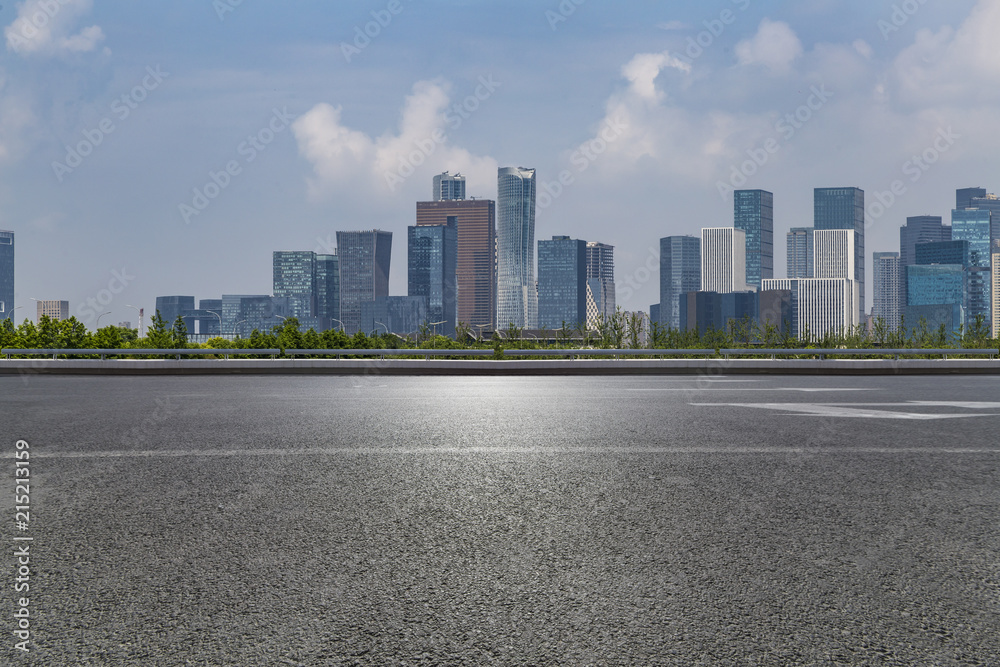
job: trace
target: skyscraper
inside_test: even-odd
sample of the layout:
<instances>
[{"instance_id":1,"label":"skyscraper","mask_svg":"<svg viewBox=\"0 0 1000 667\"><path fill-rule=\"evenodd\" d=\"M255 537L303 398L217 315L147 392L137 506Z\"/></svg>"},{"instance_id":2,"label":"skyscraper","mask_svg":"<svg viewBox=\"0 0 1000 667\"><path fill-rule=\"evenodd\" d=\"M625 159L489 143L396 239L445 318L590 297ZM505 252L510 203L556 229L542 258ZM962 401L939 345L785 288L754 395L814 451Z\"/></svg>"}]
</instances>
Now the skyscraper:
<instances>
[{"instance_id":1,"label":"skyscraper","mask_svg":"<svg viewBox=\"0 0 1000 667\"><path fill-rule=\"evenodd\" d=\"M900 260L901 270L905 276L906 267L916 263L915 246L919 243L925 243L943 241L950 241L952 237L952 230L950 226L943 224L941 216L914 216L906 218L906 224L900 228Z\"/></svg>"},{"instance_id":2,"label":"skyscraper","mask_svg":"<svg viewBox=\"0 0 1000 667\"><path fill-rule=\"evenodd\" d=\"M218 336L222 335L222 299L201 299L198 303L198 333L203 335Z\"/></svg>"},{"instance_id":3,"label":"skyscraper","mask_svg":"<svg viewBox=\"0 0 1000 667\"><path fill-rule=\"evenodd\" d=\"M747 291L746 278L746 246L745 233L741 230L729 227L723 228L702 228L701 255L701 291L726 293Z\"/></svg>"},{"instance_id":4,"label":"skyscraper","mask_svg":"<svg viewBox=\"0 0 1000 667\"><path fill-rule=\"evenodd\" d=\"M587 315L588 326L595 327L600 317L609 317L616 309L616 291L614 276L614 260L613 256L614 246L597 242L587 242L587 292L588 296Z\"/></svg>"},{"instance_id":5,"label":"skyscraper","mask_svg":"<svg viewBox=\"0 0 1000 667\"><path fill-rule=\"evenodd\" d=\"M808 334L811 339L819 338L828 333L841 333L846 332L859 323L858 297L856 287L857 281L846 278L807 278L803 279L775 279L762 281L762 291L787 290L792 293L792 311L794 319L791 333L797 337L804 337Z\"/></svg>"},{"instance_id":6,"label":"skyscraper","mask_svg":"<svg viewBox=\"0 0 1000 667\"><path fill-rule=\"evenodd\" d=\"M978 187L971 188L956 189L956 209L974 208L972 202L973 198L981 198L986 197L986 189Z\"/></svg>"},{"instance_id":7,"label":"skyscraper","mask_svg":"<svg viewBox=\"0 0 1000 667\"><path fill-rule=\"evenodd\" d=\"M587 245L585 241L572 239L567 236L553 236L551 240L540 240L538 244L538 327L550 329L571 328L587 323Z\"/></svg>"},{"instance_id":8,"label":"skyscraper","mask_svg":"<svg viewBox=\"0 0 1000 667\"><path fill-rule=\"evenodd\" d=\"M535 202L536 196L536 174L534 169L518 168L500 168L498 172L497 255L497 326L503 328L511 324L518 327L533 328L537 327L537 290L535 280L534 253Z\"/></svg>"},{"instance_id":9,"label":"skyscraper","mask_svg":"<svg viewBox=\"0 0 1000 667\"><path fill-rule=\"evenodd\" d=\"M0 231L0 319L13 318L15 287L15 273L14 232L8 231Z\"/></svg>"},{"instance_id":10,"label":"skyscraper","mask_svg":"<svg viewBox=\"0 0 1000 667\"><path fill-rule=\"evenodd\" d=\"M315 280L316 290L315 297L316 307L315 314L323 323L324 327L341 328L340 317L340 283L339 256L335 254L317 254L315 260Z\"/></svg>"},{"instance_id":11,"label":"skyscraper","mask_svg":"<svg viewBox=\"0 0 1000 667\"><path fill-rule=\"evenodd\" d=\"M434 327L436 331L446 336L454 336L457 320L457 300L456 269L458 254L457 216L449 216L445 225L417 225L408 227L408 296L427 299L426 312L431 323L444 322Z\"/></svg>"},{"instance_id":12,"label":"skyscraper","mask_svg":"<svg viewBox=\"0 0 1000 667\"><path fill-rule=\"evenodd\" d=\"M859 312L857 321L865 321L865 226L864 191L854 186L844 188L814 188L814 230L833 229L845 229L854 231L855 257L855 274L853 278L857 283Z\"/></svg>"},{"instance_id":13,"label":"skyscraper","mask_svg":"<svg viewBox=\"0 0 1000 667\"><path fill-rule=\"evenodd\" d=\"M291 316L301 319L314 317L316 309L316 254L312 251L273 251L273 295L277 297L287 297L289 300Z\"/></svg>"},{"instance_id":14,"label":"skyscraper","mask_svg":"<svg viewBox=\"0 0 1000 667\"><path fill-rule=\"evenodd\" d=\"M971 201L971 207L977 209L990 211L991 217L991 237L994 239L1000 239L1000 199L994 194L988 194L982 197L974 197Z\"/></svg>"},{"instance_id":15,"label":"skyscraper","mask_svg":"<svg viewBox=\"0 0 1000 667\"><path fill-rule=\"evenodd\" d=\"M155 308L165 322L167 329L171 328L179 315L184 321L188 333L194 333L197 318L194 314L195 308L195 296L158 296L155 301Z\"/></svg>"},{"instance_id":16,"label":"skyscraper","mask_svg":"<svg viewBox=\"0 0 1000 667\"><path fill-rule=\"evenodd\" d=\"M361 329L361 303L388 296L388 288L391 253L392 233L378 230L370 231L337 231L337 237L340 277L340 300L341 320L348 335L352 335Z\"/></svg>"},{"instance_id":17,"label":"skyscraper","mask_svg":"<svg viewBox=\"0 0 1000 667\"><path fill-rule=\"evenodd\" d=\"M842 229L821 230L817 229L814 233L814 258L813 265L815 278L841 278L854 279L856 256L854 250L854 231Z\"/></svg>"},{"instance_id":18,"label":"skyscraper","mask_svg":"<svg viewBox=\"0 0 1000 667\"><path fill-rule=\"evenodd\" d=\"M896 331L899 327L902 310L901 297L904 291L900 285L901 281L899 253L895 252L874 252L873 257L873 283L874 291L872 316L881 319L889 331Z\"/></svg>"},{"instance_id":19,"label":"skyscraper","mask_svg":"<svg viewBox=\"0 0 1000 667\"><path fill-rule=\"evenodd\" d=\"M417 202L416 207L416 226L447 224L449 218L455 218L457 225L457 321L475 328L496 325L497 287L496 231L496 203L491 200L474 199L462 201Z\"/></svg>"},{"instance_id":20,"label":"skyscraper","mask_svg":"<svg viewBox=\"0 0 1000 667\"><path fill-rule=\"evenodd\" d=\"M991 250L991 211L983 209L957 209L952 211L952 239L969 242L969 263L967 267L967 285L966 320L972 324L979 315L986 319L987 324L991 325L992 310Z\"/></svg>"},{"instance_id":21,"label":"skyscraper","mask_svg":"<svg viewBox=\"0 0 1000 667\"><path fill-rule=\"evenodd\" d=\"M787 235L787 278L813 278L813 266L814 252L813 248L814 236L814 229L810 227L791 228Z\"/></svg>"},{"instance_id":22,"label":"skyscraper","mask_svg":"<svg viewBox=\"0 0 1000 667\"><path fill-rule=\"evenodd\" d=\"M746 284L753 289L760 289L762 279L773 278L773 193L763 190L735 190L734 195L734 227L745 231L746 245Z\"/></svg>"},{"instance_id":23,"label":"skyscraper","mask_svg":"<svg viewBox=\"0 0 1000 667\"><path fill-rule=\"evenodd\" d=\"M660 239L660 295L659 324L674 329L681 329L680 296L685 293L699 291L701 287L701 238L690 236L669 236Z\"/></svg>"},{"instance_id":24,"label":"skyscraper","mask_svg":"<svg viewBox=\"0 0 1000 667\"><path fill-rule=\"evenodd\" d=\"M1000 338L1000 269L1000 238L992 240L992 265L994 269L992 273L992 289L991 293L992 303L992 336L995 338Z\"/></svg>"},{"instance_id":25,"label":"skyscraper","mask_svg":"<svg viewBox=\"0 0 1000 667\"><path fill-rule=\"evenodd\" d=\"M466 198L466 179L462 174L456 173L453 177L447 171L433 177L433 190L432 201L463 200Z\"/></svg>"}]
</instances>

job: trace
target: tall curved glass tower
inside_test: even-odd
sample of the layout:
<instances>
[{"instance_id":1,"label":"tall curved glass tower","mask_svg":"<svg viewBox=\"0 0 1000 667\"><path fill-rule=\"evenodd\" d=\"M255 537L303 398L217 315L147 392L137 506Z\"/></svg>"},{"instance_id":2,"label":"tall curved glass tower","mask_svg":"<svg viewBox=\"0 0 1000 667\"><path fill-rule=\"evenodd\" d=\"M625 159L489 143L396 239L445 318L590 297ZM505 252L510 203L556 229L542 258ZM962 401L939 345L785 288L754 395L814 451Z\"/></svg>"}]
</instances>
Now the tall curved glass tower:
<instances>
[{"instance_id":1,"label":"tall curved glass tower","mask_svg":"<svg viewBox=\"0 0 1000 667\"><path fill-rule=\"evenodd\" d=\"M510 324L525 328L537 328L537 294L534 263L534 240L536 185L535 169L515 168L499 168L498 173L497 223L497 266L498 278L497 301L497 328L505 328Z\"/></svg>"}]
</instances>

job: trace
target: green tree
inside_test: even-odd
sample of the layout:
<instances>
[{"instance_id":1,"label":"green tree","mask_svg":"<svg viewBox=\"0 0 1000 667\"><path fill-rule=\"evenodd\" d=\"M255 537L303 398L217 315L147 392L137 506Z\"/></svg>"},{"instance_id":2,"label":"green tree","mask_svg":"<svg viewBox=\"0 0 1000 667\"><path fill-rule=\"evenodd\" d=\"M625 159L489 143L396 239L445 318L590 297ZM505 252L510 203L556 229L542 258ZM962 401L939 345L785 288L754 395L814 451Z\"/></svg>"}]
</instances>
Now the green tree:
<instances>
[{"instance_id":1,"label":"green tree","mask_svg":"<svg viewBox=\"0 0 1000 667\"><path fill-rule=\"evenodd\" d=\"M157 309L151 320L151 325L147 332L146 340L152 348L159 349L168 349L173 347L172 333L168 331L167 324Z\"/></svg>"},{"instance_id":2,"label":"green tree","mask_svg":"<svg viewBox=\"0 0 1000 667\"><path fill-rule=\"evenodd\" d=\"M176 348L186 348L187 344L188 331L184 319L179 314L173 323L170 335L171 347Z\"/></svg>"}]
</instances>

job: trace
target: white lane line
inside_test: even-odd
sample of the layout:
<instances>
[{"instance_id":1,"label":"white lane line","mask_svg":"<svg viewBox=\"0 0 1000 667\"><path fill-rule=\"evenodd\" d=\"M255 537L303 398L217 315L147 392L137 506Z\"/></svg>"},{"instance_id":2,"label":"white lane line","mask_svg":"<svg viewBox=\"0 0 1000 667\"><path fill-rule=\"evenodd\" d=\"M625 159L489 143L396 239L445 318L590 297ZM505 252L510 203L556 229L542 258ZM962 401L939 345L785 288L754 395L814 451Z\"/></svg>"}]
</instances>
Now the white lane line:
<instances>
[{"instance_id":1,"label":"white lane line","mask_svg":"<svg viewBox=\"0 0 1000 667\"><path fill-rule=\"evenodd\" d=\"M449 447L401 448L395 447L373 448L307 448L293 449L275 448L238 450L232 449L100 451L84 452L33 452L33 458L56 459L153 458L264 457L282 456L395 456L552 454L754 454L775 455L798 454L1000 454L1000 448L920 447L811 447L736 446L732 447L712 446L688 447L623 447L619 446L597 447L538 447ZM13 451L0 455L2 459L14 458Z\"/></svg>"},{"instance_id":2,"label":"white lane line","mask_svg":"<svg viewBox=\"0 0 1000 667\"><path fill-rule=\"evenodd\" d=\"M791 403L691 403L691 405L706 407L737 407L765 409L818 417L861 418L915 420L933 420L993 416L997 415L988 413L970 414L921 413L869 409L871 404L862 404L866 407L846 407L853 404L813 404ZM912 405L910 404L893 404L897 405Z\"/></svg>"}]
</instances>

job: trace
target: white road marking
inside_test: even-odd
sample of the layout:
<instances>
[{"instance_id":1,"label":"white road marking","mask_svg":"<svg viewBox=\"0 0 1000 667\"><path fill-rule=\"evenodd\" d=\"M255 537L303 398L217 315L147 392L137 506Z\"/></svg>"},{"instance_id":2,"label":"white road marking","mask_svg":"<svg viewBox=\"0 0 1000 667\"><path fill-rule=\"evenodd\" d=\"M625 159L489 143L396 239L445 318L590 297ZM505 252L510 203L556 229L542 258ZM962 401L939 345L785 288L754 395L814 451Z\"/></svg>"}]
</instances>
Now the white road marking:
<instances>
[{"instance_id":1,"label":"white road marking","mask_svg":"<svg viewBox=\"0 0 1000 667\"><path fill-rule=\"evenodd\" d=\"M994 416L996 413L963 414L955 413L921 413L870 409L874 404L831 404L787 403L691 403L692 406L717 407L721 406L766 409L809 416L851 418L895 419L910 420L931 420ZM916 403L895 403L887 406L905 406L920 407ZM942 403L934 406L946 405Z\"/></svg>"}]
</instances>

